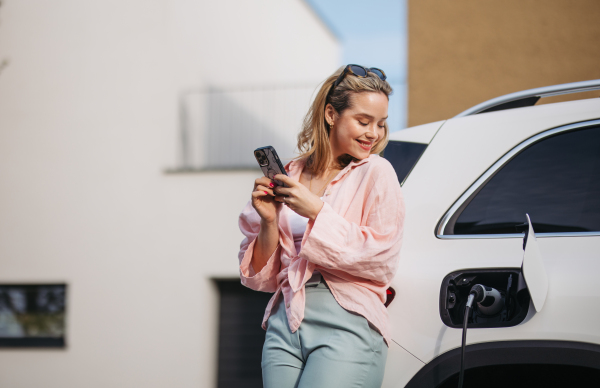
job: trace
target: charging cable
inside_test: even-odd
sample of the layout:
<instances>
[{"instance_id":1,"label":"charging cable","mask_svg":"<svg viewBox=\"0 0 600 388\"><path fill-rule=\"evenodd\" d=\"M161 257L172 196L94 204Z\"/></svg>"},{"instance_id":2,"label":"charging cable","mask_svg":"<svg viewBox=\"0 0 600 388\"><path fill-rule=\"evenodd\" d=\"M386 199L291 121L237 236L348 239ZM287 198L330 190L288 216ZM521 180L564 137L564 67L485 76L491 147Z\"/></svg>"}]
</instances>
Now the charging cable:
<instances>
[{"instance_id":1,"label":"charging cable","mask_svg":"<svg viewBox=\"0 0 600 388\"><path fill-rule=\"evenodd\" d=\"M464 359L466 340L467 328L469 313L476 295L476 291L473 290L479 285L476 285L471 289L465 308L463 323L462 343L461 352L461 364L459 378L458 388L462 388L463 384L464 374Z\"/></svg>"},{"instance_id":2,"label":"charging cable","mask_svg":"<svg viewBox=\"0 0 600 388\"><path fill-rule=\"evenodd\" d=\"M468 320L470 309L472 308L473 302L476 302L482 313L491 315L498 313L504 305L500 292L493 288L481 285L482 284L475 284L470 291L465 308L463 323L462 343L461 352L461 366L460 370L458 388L462 388L464 376L464 359L465 355L466 339Z\"/></svg>"}]
</instances>

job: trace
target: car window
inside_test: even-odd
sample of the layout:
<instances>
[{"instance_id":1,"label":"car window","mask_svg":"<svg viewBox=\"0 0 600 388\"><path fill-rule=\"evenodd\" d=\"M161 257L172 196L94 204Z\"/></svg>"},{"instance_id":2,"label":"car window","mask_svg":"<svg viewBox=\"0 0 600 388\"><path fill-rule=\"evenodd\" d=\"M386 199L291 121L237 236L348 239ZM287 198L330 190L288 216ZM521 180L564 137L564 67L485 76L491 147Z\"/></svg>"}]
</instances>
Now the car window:
<instances>
[{"instance_id":1,"label":"car window","mask_svg":"<svg viewBox=\"0 0 600 388\"><path fill-rule=\"evenodd\" d=\"M452 234L458 235L475 234L504 234L517 233L515 226L525 222L525 212L531 216L535 233L590 232L600 231L600 127L589 128L562 133L544 139L523 150L496 173L480 191L476 191L462 212L456 219Z\"/></svg>"},{"instance_id":2,"label":"car window","mask_svg":"<svg viewBox=\"0 0 600 388\"><path fill-rule=\"evenodd\" d=\"M391 163L395 170L398 177L399 182L402 183L408 175L420 157L427 147L427 144L398 141L390 141L386 147L383 156Z\"/></svg>"}]
</instances>

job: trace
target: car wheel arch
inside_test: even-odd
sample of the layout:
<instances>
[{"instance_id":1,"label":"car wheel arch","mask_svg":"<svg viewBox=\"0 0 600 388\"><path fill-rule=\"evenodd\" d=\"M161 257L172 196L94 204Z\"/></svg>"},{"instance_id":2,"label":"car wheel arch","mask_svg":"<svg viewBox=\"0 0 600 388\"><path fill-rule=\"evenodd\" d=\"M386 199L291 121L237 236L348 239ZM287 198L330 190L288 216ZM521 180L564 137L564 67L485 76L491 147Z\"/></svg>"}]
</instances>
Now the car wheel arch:
<instances>
[{"instance_id":1,"label":"car wheel arch","mask_svg":"<svg viewBox=\"0 0 600 388\"><path fill-rule=\"evenodd\" d=\"M510 365L544 364L549 365L561 365L590 368L600 370L600 345L582 342L547 340L526 340L522 341L505 341L491 342L468 345L465 350L465 359L466 369ZM414 375L405 387L409 388L424 387L436 387L460 371L460 348L456 348L433 359Z\"/></svg>"}]
</instances>

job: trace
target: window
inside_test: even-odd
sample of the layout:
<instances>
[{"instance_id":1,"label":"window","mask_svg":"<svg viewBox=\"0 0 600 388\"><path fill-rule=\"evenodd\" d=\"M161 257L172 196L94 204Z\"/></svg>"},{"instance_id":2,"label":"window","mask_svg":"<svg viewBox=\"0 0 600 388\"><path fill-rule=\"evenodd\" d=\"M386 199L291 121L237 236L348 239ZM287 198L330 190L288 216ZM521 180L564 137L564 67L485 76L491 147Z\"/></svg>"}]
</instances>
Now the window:
<instances>
[{"instance_id":1,"label":"window","mask_svg":"<svg viewBox=\"0 0 600 388\"><path fill-rule=\"evenodd\" d=\"M65 326L66 284L47 284L45 285L0 285L0 347L65 347Z\"/></svg>"},{"instance_id":2,"label":"window","mask_svg":"<svg viewBox=\"0 0 600 388\"><path fill-rule=\"evenodd\" d=\"M498 170L480 190L475 192L462 206L463 210L451 218L457 221L448 223L445 234L465 235L482 234L512 234L517 233L516 225L524 224L526 212L531 216L535 233L594 232L600 231L600 125L556 134L542 139L526 148Z\"/></svg>"},{"instance_id":3,"label":"window","mask_svg":"<svg viewBox=\"0 0 600 388\"><path fill-rule=\"evenodd\" d=\"M265 309L273 294L254 291L241 285L239 279L216 281L220 294L219 335L218 374L218 388L225 388L234 387L263 388L261 367L262 349L265 338L265 332L261 327Z\"/></svg>"},{"instance_id":4,"label":"window","mask_svg":"<svg viewBox=\"0 0 600 388\"><path fill-rule=\"evenodd\" d=\"M397 141L390 141L384 151L384 156L393 166L397 174L399 182L403 184L403 182L427 147L427 144L416 143Z\"/></svg>"}]
</instances>

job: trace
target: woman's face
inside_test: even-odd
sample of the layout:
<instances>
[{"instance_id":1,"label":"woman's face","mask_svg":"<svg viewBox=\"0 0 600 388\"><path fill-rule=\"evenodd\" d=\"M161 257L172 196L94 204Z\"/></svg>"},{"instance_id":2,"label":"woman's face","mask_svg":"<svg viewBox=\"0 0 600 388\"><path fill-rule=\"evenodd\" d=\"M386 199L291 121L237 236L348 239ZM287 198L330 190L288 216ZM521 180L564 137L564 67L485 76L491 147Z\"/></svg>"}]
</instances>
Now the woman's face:
<instances>
[{"instance_id":1,"label":"woman's face","mask_svg":"<svg viewBox=\"0 0 600 388\"><path fill-rule=\"evenodd\" d=\"M329 138L334 159L344 154L348 154L358 159L364 159L370 156L371 150L379 140L383 138L385 133L384 124L388 116L388 98L384 93L378 92L363 92L361 93L355 93L351 98L351 106L339 115L335 111L331 105L327 105L325 112L326 119L329 123L334 122Z\"/></svg>"}]
</instances>

